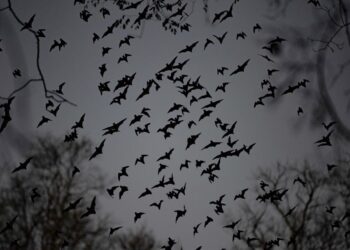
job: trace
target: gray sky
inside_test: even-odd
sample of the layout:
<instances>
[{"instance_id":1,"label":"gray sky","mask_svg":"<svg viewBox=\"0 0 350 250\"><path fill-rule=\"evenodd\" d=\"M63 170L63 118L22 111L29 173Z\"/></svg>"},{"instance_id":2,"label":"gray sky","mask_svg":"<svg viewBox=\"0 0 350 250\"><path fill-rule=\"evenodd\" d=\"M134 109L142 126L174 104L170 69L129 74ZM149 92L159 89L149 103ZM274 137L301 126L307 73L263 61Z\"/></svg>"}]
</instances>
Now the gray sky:
<instances>
[{"instance_id":1,"label":"gray sky","mask_svg":"<svg viewBox=\"0 0 350 250\"><path fill-rule=\"evenodd\" d=\"M323 133L318 129L311 131L305 126L296 131L293 127L297 120L297 109L302 100L296 95L286 97L283 102L272 108L268 106L253 108L253 104L262 93L260 86L261 80L267 78L266 70L277 66L269 64L256 54L264 52L260 49L263 42L280 34L272 34L267 31L273 22L266 18L268 7L265 1L242 0L234 7L233 18L219 25L211 25L203 14L201 1L196 1L193 14L188 19L192 26L191 32L174 35L163 30L158 22L147 21L143 36L132 41L130 47L118 48L119 41L128 33L119 30L107 38L92 44L92 32L100 34L118 17L114 15L103 20L96 11L87 24L79 18L80 7L73 8L73 1L14 0L13 4L21 20L27 20L35 13L34 28L45 28L47 37L42 40L41 64L49 89L56 89L61 82L67 83L64 87L65 97L76 103L77 107L63 104L57 119L37 130L36 125L45 111L45 100L41 86L35 83L16 97L16 111L13 123L24 132L34 136L50 132L63 138L70 126L86 112L85 127L80 134L92 139L96 145L102 140L102 129L127 117L127 122L144 107L150 107L151 119L144 119L138 126L151 121L151 134L136 136L133 129L125 124L121 127L121 132L107 138L103 155L92 161L111 176L111 183L117 184L117 173L122 166L130 165L129 178L120 181L131 189L121 201L116 198L98 197L98 207L115 215L115 221L111 225L118 223L133 229L143 223L153 230L157 239L164 242L170 236L182 243L185 249L193 249L202 243L204 249L219 249L230 246L231 235L221 229L225 217L215 215L209 201L217 199L221 194L226 194L227 211L236 212L241 201L233 201L234 194L246 187L252 187L255 182L250 175L260 166L269 166L279 162L302 162L305 158L312 159L315 154L314 140ZM210 117L201 122L189 131L186 123L191 119L197 121L201 112L200 107L209 102L204 101L190 108L192 114L186 114L183 123L177 128L170 139L166 140L156 130L164 125L170 116L166 113L175 101L189 107L189 101L177 92L175 86L167 80L161 81L161 89L135 103L136 98L149 79L187 45L198 39L199 43L192 54L178 55L178 61L191 59L183 71L193 79L200 75L202 84L212 93L214 99L225 99ZM208 162L222 147L206 151L199 150L211 140L220 140L222 133L214 127L216 116L231 124L237 120L236 132L232 139L239 139L238 145L257 143L250 154L222 160L222 169L219 173L219 180L210 184L207 178L200 177L201 169L195 169L194 162L198 158ZM3 40L1 46L12 49L12 53L18 53L10 45L11 41L21 42L24 58L19 55L0 53L1 82L0 93L8 93L13 85L12 71L15 64L30 77L35 77L34 52L34 40L28 32L18 32L12 35L8 32L0 36ZM138 200L137 196L147 187L154 185L162 177L156 174L158 166L156 159L174 146L173 159L167 163L170 168L164 171L167 177L173 172L177 188L187 182L187 195L177 200L167 200L164 190L155 190L153 196ZM116 93L110 93L100 96L97 86L100 81L111 81L111 87L126 74L137 72L134 82L128 93L128 100L121 105L108 105ZM217 76L216 69L222 66L228 67L230 72L249 58L250 62L245 72L234 76ZM192 239L192 226L204 221L207 215L214 217L216 221ZM228 34L222 45L210 46L203 52L203 44L206 38L223 34L226 30ZM208 1L211 15L230 6L231 1ZM69 43L65 49L48 53L52 40L62 38ZM195 146L185 151L187 137L198 132L202 133ZM181 209L184 204L187 208L187 215L176 224L174 209ZM144 166L134 166L135 158L144 153L149 155ZM133 222L134 211L143 211L147 214L137 226ZM9 15L0 13L0 19L11 23L15 32L20 28ZM165 202L161 211L150 208L149 204L164 198ZM225 81L231 82L225 93L215 92L217 85ZM116 64L118 59L123 53L130 53L129 63ZM97 69L103 62L107 64L107 72L102 80ZM101 46L108 46L113 48L109 54L101 58ZM185 159L191 160L190 169L178 170ZM285 20L299 26L300 19L286 15ZM236 33L244 31L248 34L246 40L236 40ZM251 28L258 22L264 29L254 35ZM17 104L31 93L26 108ZM292 9L294 13L302 10L297 3ZM303 107L306 117L309 111L307 107ZM14 84L19 83L27 76L23 77ZM6 31L4 24L0 32Z\"/></svg>"}]
</instances>

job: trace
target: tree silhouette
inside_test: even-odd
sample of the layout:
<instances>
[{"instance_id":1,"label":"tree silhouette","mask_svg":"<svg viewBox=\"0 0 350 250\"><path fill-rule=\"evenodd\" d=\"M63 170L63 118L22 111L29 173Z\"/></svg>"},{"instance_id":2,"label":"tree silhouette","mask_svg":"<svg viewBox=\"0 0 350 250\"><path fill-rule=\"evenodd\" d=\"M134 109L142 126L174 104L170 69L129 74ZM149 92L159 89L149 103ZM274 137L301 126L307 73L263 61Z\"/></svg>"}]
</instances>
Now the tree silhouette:
<instances>
[{"instance_id":1,"label":"tree silhouette","mask_svg":"<svg viewBox=\"0 0 350 250\"><path fill-rule=\"evenodd\" d=\"M91 154L91 143L86 138L69 143L58 140L54 137L48 136L39 138L32 143L32 149L28 156L33 157L26 170L10 173L13 168L13 164L2 163L2 176L0 196L0 218L1 224L0 245L1 249L116 249L119 244L124 249L152 249L155 243L154 238L144 230L138 232L115 237L108 237L109 226L111 222L109 217L104 215L98 211L101 207L97 198L96 215L85 218L80 218L94 195L104 190L105 179L96 166L89 166L86 161L87 156ZM74 202L81 197L76 209L68 210L69 204ZM6 223L16 217L13 229L6 229ZM74 171L79 168L80 172Z\"/></svg>"},{"instance_id":2,"label":"tree silhouette","mask_svg":"<svg viewBox=\"0 0 350 250\"><path fill-rule=\"evenodd\" d=\"M152 235L144 226L139 229L135 231L132 231L124 232L120 234L116 237L116 239L118 246L121 250L148 250L159 249L157 245L157 243L153 235Z\"/></svg>"},{"instance_id":3,"label":"tree silhouette","mask_svg":"<svg viewBox=\"0 0 350 250\"><path fill-rule=\"evenodd\" d=\"M349 55L350 45L350 24L349 17L350 2L341 0L337 1L328 0L322 1L305 1L305 3L299 3L296 1L272 0L267 0L270 6L269 13L269 17L274 21L270 28L271 32L277 32L282 36L287 39L287 43L280 47L274 53L278 61L277 66L282 73L276 82L280 82L278 92L280 93L289 85L294 82L307 78L312 82L310 88L303 92L303 106L307 107L311 107L310 123L312 127L318 127L326 120L331 120L337 122L337 133L343 140L350 141L350 125L346 115L350 109L349 89L346 86L350 63ZM297 4L301 4L306 10L307 14L303 26L297 25L285 17L291 7ZM334 94L340 88L346 102L344 106L340 106L338 99L339 95ZM279 102L282 98L276 98L275 101Z\"/></svg>"},{"instance_id":4,"label":"tree silhouette","mask_svg":"<svg viewBox=\"0 0 350 250\"><path fill-rule=\"evenodd\" d=\"M244 231L241 241L234 241L234 245L240 249L291 249L295 250L304 249L348 249L350 244L349 232L350 226L349 214L350 204L349 178L350 180L349 161L345 160L328 172L323 172L306 162L301 166L290 164L279 164L269 169L260 169L256 176L259 183L250 198L241 207L242 216L240 223L236 226Z\"/></svg>"}]
</instances>

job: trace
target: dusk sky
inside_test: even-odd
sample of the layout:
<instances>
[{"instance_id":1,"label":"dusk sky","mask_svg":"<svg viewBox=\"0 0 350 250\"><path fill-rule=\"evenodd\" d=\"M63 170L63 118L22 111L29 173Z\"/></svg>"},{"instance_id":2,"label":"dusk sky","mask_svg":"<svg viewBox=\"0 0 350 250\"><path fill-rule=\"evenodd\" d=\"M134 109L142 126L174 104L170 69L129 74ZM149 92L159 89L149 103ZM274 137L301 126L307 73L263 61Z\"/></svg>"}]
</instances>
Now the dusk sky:
<instances>
[{"instance_id":1,"label":"dusk sky","mask_svg":"<svg viewBox=\"0 0 350 250\"><path fill-rule=\"evenodd\" d=\"M288 53L289 34L279 28L288 25L304 29L312 23L312 9L301 0L293 2L288 13L277 20L268 17L271 12L268 1L242 0L233 6L233 17L220 24L211 24L215 13L229 8L233 1L220 0L209 1L209 21L203 10L203 1L187 1L186 12L194 11L186 20L192 25L189 32L182 32L175 35L163 29L158 21L146 21L143 32L118 29L111 35L92 44L93 32L101 36L108 26L122 15L112 3L101 4L111 10L111 15L103 19L97 8L86 8L93 14L87 23L78 17L83 8L81 4L73 5L73 1L12 0L13 6L21 20L26 21L35 13L33 29L45 28L46 37L41 40L41 66L49 89L57 89L62 82L66 82L63 88L64 97L78 106L63 103L56 118L48 115L45 109L46 101L41 83L34 83L15 96L12 127L0 135L1 158L10 159L8 152L16 156L15 149L22 139L10 139L14 127L28 138L51 133L63 139L73 124L85 113L85 124L79 135L91 139L95 147L106 137L103 154L90 161L108 175L107 187L118 184L117 174L123 166L129 165L129 178L121 179L120 184L128 185L129 191L122 200L110 197L105 193L98 196L97 210L113 215L112 225L119 224L130 230L144 225L153 231L158 241L165 242L170 235L185 249L193 249L202 244L204 249L231 249L231 234L221 228L229 218L239 218L240 200L234 201L233 197L246 187L252 189L258 182L252 175L260 167L273 167L277 162L301 163L306 159L316 164L325 164L325 159L331 159L332 149L319 150L313 142L323 135L322 127L310 129L307 121L312 110L301 94L285 95L276 105L267 100L264 106L253 107L255 101L265 93L260 84L263 79L268 79L278 87L283 71L268 77L267 69L279 69L279 58L275 57L275 63L268 62L260 56L269 54L261 48L270 40L278 36L286 38L284 53ZM0 46L4 51L0 53L0 96L5 96L28 79L38 77L35 62L35 41L33 35L25 31L19 31L21 27L7 11L1 11L0 16ZM189 59L181 73L186 74L193 80L200 76L200 83L210 92L213 100L223 99L210 116L198 122L202 112L201 107L209 103L210 98L191 105L189 100L178 92L176 86L166 78L169 73L164 73L158 92L152 88L150 94L136 102L137 97L150 79L154 79L156 73L176 56L178 62ZM209 183L208 178L200 175L202 168L195 168L195 160L206 160L205 166L213 162L212 158L222 150L227 150L227 138L222 139L223 132L213 124L218 116L224 123L237 123L232 140L238 139L237 147L256 143L250 153L221 160L221 170L215 183ZM118 80L136 72L136 76L126 98L121 105L109 103L118 93L108 92L101 95L97 87L100 82L110 81L112 91ZM136 199L146 188L150 188L160 180L163 174L168 178L173 173L177 189L187 183L186 195L176 200L169 200L165 195L172 187L153 191L152 196ZM157 130L166 124L168 119L182 112L166 113L176 102L184 105L191 111L182 117L183 121L166 140ZM216 215L208 201L216 200L225 193L225 215ZM170 167L158 175L159 162L155 161L171 148L175 148L171 160L163 162ZM103 136L102 129L127 117L117 134ZM193 238L192 231L195 225L205 221L206 216L214 217L214 222ZM150 118L145 117L137 124L128 126L134 115L140 113L143 107L150 108ZM67 42L67 47L49 52L52 42L61 38ZM150 133L136 136L134 128L141 127L150 122ZM250 60L244 72L230 76L231 71L250 58ZM185 150L188 136L201 133L195 145ZM119 41L129 34L135 36L130 45L119 48ZM176 223L174 210L182 209L185 204L188 213ZM195 41L199 41L192 53L177 54L184 48ZM164 199L163 209L159 211L149 207L149 203ZM223 142L215 149L201 150L211 140ZM147 214L135 225L133 218L135 211L143 211ZM50 123L36 128L43 114L53 119ZM215 91L218 85L226 81L230 82L225 93ZM135 159L142 154L147 154L145 165L135 165ZM128 64L117 60L125 53L131 54ZM21 69L23 77L15 79L12 74L15 68ZM224 32L228 32L222 45L212 35L221 36ZM105 63L108 69L102 78L99 72L99 67ZM204 43L208 37L215 43L203 50ZM190 159L189 169L179 170L180 165ZM217 69L224 66L228 68L224 75L217 75ZM248 35L245 39L236 39L236 34L243 31ZM102 46L113 48L102 58ZM192 119L198 124L189 130L187 123ZM292 85L309 76L305 74L298 76ZM258 23L263 28L253 34L253 28ZM128 12L134 18L143 7L138 10ZM298 117L297 108L302 106L304 113ZM247 200L256 199L247 192ZM1 0L0 7L5 6L7 1ZM313 88L313 83L311 78L308 87ZM333 95L341 94L335 90Z\"/></svg>"}]
</instances>

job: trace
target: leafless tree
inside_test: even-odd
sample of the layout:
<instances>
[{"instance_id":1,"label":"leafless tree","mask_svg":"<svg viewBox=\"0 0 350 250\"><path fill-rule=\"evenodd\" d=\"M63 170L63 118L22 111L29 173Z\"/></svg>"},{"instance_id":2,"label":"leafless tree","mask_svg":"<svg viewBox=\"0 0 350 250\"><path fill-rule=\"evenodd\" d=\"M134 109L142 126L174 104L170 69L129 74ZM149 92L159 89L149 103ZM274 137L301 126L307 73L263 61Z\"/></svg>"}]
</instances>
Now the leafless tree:
<instances>
[{"instance_id":1,"label":"leafless tree","mask_svg":"<svg viewBox=\"0 0 350 250\"><path fill-rule=\"evenodd\" d=\"M121 249L134 249L135 243L140 249L149 250L156 244L154 238L144 230L131 234L125 233L119 237L109 237L109 227L113 226L111 218L99 211L101 207L98 193L105 189L105 179L97 166L88 165L86 160L91 153L91 144L86 138L70 143L66 143L51 136L39 138L32 143L32 150L24 157L33 157L26 170L10 173L18 164L3 163L1 170L0 205L0 249L59 249L63 248L70 249ZM85 218L80 218L96 194L96 215ZM81 197L76 209L65 212L65 208ZM5 229L8 222L15 218L13 229ZM80 171L73 176L74 167L78 167Z\"/></svg>"},{"instance_id":2,"label":"leafless tree","mask_svg":"<svg viewBox=\"0 0 350 250\"><path fill-rule=\"evenodd\" d=\"M159 246L151 232L147 231L147 230L144 226L139 229L140 230L124 232L118 235L116 239L118 246L121 250L150 250L159 249Z\"/></svg>"},{"instance_id":3,"label":"leafless tree","mask_svg":"<svg viewBox=\"0 0 350 250\"><path fill-rule=\"evenodd\" d=\"M344 141L348 142L350 139L350 126L347 117L350 107L349 90L346 83L349 75L350 63L350 25L349 16L350 2L341 0L307 1L302 2L281 0L267 0L270 7L268 17L274 21L270 26L270 32L282 36L288 40L283 44L275 55L276 66L282 72L274 81L278 82L279 94L288 86L307 77L311 82L305 91L302 92L303 98L302 102L309 112L311 125L313 127L321 126L322 122L333 121L337 122L337 135ZM303 25L296 24L295 19L295 15L292 15L292 20L288 21L287 14L293 5L299 5L299 9L303 11ZM278 103L283 98L276 98L274 103Z\"/></svg>"},{"instance_id":4,"label":"leafless tree","mask_svg":"<svg viewBox=\"0 0 350 250\"><path fill-rule=\"evenodd\" d=\"M279 164L275 167L267 169L260 169L256 176L258 183L255 190L250 193L249 200L245 201L241 207L241 221L235 230L244 230L240 240L235 239L234 243L235 249L289 249L293 250L312 249L348 249L350 245L350 217L350 195L349 182L350 178L349 161L339 162L337 167L328 172L323 172L306 162L301 166L296 166L292 164ZM262 187L262 183L267 184Z\"/></svg>"}]
</instances>

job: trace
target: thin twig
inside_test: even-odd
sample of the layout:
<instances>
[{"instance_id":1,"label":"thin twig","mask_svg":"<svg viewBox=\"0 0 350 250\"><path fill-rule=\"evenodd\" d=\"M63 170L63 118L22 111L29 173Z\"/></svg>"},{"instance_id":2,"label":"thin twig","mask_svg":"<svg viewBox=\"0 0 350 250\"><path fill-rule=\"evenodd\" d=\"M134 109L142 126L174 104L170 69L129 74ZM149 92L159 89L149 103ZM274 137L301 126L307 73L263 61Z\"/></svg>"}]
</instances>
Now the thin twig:
<instances>
[{"instance_id":1,"label":"thin twig","mask_svg":"<svg viewBox=\"0 0 350 250\"><path fill-rule=\"evenodd\" d=\"M5 10L9 8L9 6L5 6L7 7L0 8L0 12Z\"/></svg>"},{"instance_id":2,"label":"thin twig","mask_svg":"<svg viewBox=\"0 0 350 250\"><path fill-rule=\"evenodd\" d=\"M36 40L36 66L38 73L40 77L39 79L31 79L29 80L24 84L20 87L11 92L7 98L5 97L1 97L1 99L7 99L11 97L16 93L20 91L26 87L31 83L40 81L42 84L46 98L55 100L55 101L59 103L63 103L65 102L73 106L77 106L76 104L63 97L63 96L54 91L48 90L45 78L43 73L41 69L40 60L41 47L40 46L40 38L36 32L31 28L26 29L31 33L32 33ZM14 10L12 6L11 0L8 0L8 6L2 9L8 9L17 22L23 27L25 23L19 18L17 14Z\"/></svg>"}]
</instances>

